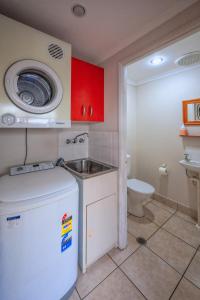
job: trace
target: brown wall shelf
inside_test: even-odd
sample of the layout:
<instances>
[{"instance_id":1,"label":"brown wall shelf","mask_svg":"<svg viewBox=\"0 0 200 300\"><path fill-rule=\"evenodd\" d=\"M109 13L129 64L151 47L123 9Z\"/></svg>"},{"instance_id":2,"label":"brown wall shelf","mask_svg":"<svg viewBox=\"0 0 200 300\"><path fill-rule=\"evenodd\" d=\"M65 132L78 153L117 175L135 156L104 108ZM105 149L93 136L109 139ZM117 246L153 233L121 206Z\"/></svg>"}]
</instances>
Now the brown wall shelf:
<instances>
[{"instance_id":1,"label":"brown wall shelf","mask_svg":"<svg viewBox=\"0 0 200 300\"><path fill-rule=\"evenodd\" d=\"M178 135L181 137L200 137L200 135L192 135L186 134L188 135Z\"/></svg>"}]
</instances>

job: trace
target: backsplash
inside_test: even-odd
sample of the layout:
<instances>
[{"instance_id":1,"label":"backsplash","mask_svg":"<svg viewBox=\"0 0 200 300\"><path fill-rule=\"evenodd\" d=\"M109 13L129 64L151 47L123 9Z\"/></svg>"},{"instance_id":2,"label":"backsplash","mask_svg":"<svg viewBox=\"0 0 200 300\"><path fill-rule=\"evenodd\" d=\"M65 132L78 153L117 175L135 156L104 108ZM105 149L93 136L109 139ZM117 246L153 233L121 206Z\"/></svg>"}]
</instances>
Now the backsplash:
<instances>
[{"instance_id":1,"label":"backsplash","mask_svg":"<svg viewBox=\"0 0 200 300\"><path fill-rule=\"evenodd\" d=\"M189 154L189 159L196 160L196 161L200 161L200 151L199 147L192 146L188 146L188 144L185 148L185 153Z\"/></svg>"},{"instance_id":2,"label":"backsplash","mask_svg":"<svg viewBox=\"0 0 200 300\"><path fill-rule=\"evenodd\" d=\"M116 131L109 131L105 132L97 131L90 131L89 134L89 157L93 159L97 160L116 166L118 166L118 132Z\"/></svg>"},{"instance_id":3,"label":"backsplash","mask_svg":"<svg viewBox=\"0 0 200 300\"><path fill-rule=\"evenodd\" d=\"M65 158L63 159L66 160L71 160L75 159L84 158L88 157L88 138L86 135L84 138L84 143L66 144L66 139L72 139L76 136L82 133L87 132L88 134L88 128L87 130L83 129L85 130L75 130L77 131L71 130L69 131L65 130L61 130L59 133L59 157Z\"/></svg>"},{"instance_id":4,"label":"backsplash","mask_svg":"<svg viewBox=\"0 0 200 300\"><path fill-rule=\"evenodd\" d=\"M62 157L66 160L70 160L88 157L116 166L118 166L118 133L115 131L89 131L89 126L85 125L79 125L73 124L72 128L68 129L28 129L28 150L27 163L31 163L39 161L55 160L60 157ZM23 164L25 153L25 129L0 129L0 175L8 173L10 167L16 165ZM66 144L66 139L74 138L77 135L86 132L89 134L89 138L86 136L84 137L85 141L84 143Z\"/></svg>"}]
</instances>

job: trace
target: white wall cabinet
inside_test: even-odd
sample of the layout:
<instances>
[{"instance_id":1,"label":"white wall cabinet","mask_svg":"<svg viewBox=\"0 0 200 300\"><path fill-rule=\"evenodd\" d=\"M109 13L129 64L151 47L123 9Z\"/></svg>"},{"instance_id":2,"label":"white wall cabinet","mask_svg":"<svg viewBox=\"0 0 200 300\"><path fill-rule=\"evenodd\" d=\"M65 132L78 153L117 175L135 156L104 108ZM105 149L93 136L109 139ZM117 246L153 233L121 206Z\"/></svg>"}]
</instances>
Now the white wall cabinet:
<instances>
[{"instance_id":1,"label":"white wall cabinet","mask_svg":"<svg viewBox=\"0 0 200 300\"><path fill-rule=\"evenodd\" d=\"M85 273L88 266L90 265L113 248L117 246L118 233L118 225L117 218L118 214L117 195L117 170L109 173L86 179L82 180L77 178L79 184L80 194L79 217L79 264L83 273Z\"/></svg>"}]
</instances>

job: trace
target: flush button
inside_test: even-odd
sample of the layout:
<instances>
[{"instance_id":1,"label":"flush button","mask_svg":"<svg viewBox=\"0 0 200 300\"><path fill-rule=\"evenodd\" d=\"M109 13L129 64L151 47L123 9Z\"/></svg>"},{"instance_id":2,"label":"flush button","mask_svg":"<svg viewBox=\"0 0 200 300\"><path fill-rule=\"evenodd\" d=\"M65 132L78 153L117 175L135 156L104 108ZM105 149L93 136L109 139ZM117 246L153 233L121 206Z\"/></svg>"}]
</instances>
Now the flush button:
<instances>
[{"instance_id":1,"label":"flush button","mask_svg":"<svg viewBox=\"0 0 200 300\"><path fill-rule=\"evenodd\" d=\"M11 114L3 114L1 118L1 122L5 125L6 125L10 126L14 124L16 120L15 116Z\"/></svg>"}]
</instances>

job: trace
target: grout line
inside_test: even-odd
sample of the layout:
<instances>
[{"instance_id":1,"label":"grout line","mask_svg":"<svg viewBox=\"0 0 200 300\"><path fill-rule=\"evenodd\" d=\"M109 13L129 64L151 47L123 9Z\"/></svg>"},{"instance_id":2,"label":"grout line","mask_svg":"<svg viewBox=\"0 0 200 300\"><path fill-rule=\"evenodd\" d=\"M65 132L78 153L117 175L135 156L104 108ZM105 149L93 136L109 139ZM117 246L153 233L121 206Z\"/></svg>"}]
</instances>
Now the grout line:
<instances>
[{"instance_id":1,"label":"grout line","mask_svg":"<svg viewBox=\"0 0 200 300\"><path fill-rule=\"evenodd\" d=\"M169 232L166 228L162 228L162 230L164 230L172 235L180 240L184 242L188 245L195 249L195 250L198 249L199 246L197 246L197 248L193 245L190 244L178 236L174 234L170 231Z\"/></svg>"},{"instance_id":2,"label":"grout line","mask_svg":"<svg viewBox=\"0 0 200 300\"><path fill-rule=\"evenodd\" d=\"M151 222L158 226L158 229L151 234L147 239L147 241L157 233L162 227L163 226L173 217L175 213L173 213L168 219L164 221L162 225L158 225L153 222Z\"/></svg>"},{"instance_id":3,"label":"grout line","mask_svg":"<svg viewBox=\"0 0 200 300\"><path fill-rule=\"evenodd\" d=\"M75 289L78 295L80 300L82 299L76 287L75 288Z\"/></svg>"},{"instance_id":4,"label":"grout line","mask_svg":"<svg viewBox=\"0 0 200 300\"><path fill-rule=\"evenodd\" d=\"M146 239L147 241L156 233L168 222L171 218L175 215L176 211L173 213L172 213L170 217L164 221L162 225L159 225L151 221L151 223L155 224L158 228L147 238ZM138 238L136 236L127 230L128 232L129 233L136 238ZM147 218L146 215L145 218Z\"/></svg>"},{"instance_id":5,"label":"grout line","mask_svg":"<svg viewBox=\"0 0 200 300\"><path fill-rule=\"evenodd\" d=\"M151 249L148 245L144 245L144 246L163 261L175 271L179 274L181 275L181 277L171 295L169 299L171 299L172 296L179 285L182 279L184 278L190 282L196 287L199 289L195 284L185 277L184 276L192 261L198 250L200 250L200 246L197 247L197 249L193 246L188 243L174 234L170 232L164 228L162 227L177 213L177 209L172 213L171 211L171 216L161 225L158 224L153 222L152 220L145 216L145 218L149 220L158 227L150 236L146 239L147 241L161 229L164 230L173 236L190 246L195 250L194 254L188 264L188 265L182 275L179 271L178 271L166 261ZM91 293L102 283L115 271L118 269L120 270L138 291L142 294L144 298L148 300L143 294L140 290L135 284L121 268L122 264L124 263L142 247L142 245L138 245L140 246L132 252L121 264L117 265L117 264L107 252L107 255L112 261L115 265L116 266L112 272L110 273L100 282L86 295L82 298L80 296L76 287L76 290L80 299L84 299ZM159 208L169 212L169 210L160 207L153 203L152 203L153 199L152 200L145 204L144 206L148 205L150 202L155 206L159 207ZM176 216L191 224L193 224L192 222L188 221L178 216ZM127 232L135 238L137 238L136 236L127 230Z\"/></svg>"},{"instance_id":6,"label":"grout line","mask_svg":"<svg viewBox=\"0 0 200 300\"><path fill-rule=\"evenodd\" d=\"M128 276L119 266L120 271L124 274L131 284L138 290L140 294L142 294L143 297L147 300L148 300L148 299L136 285Z\"/></svg>"},{"instance_id":7,"label":"grout line","mask_svg":"<svg viewBox=\"0 0 200 300\"><path fill-rule=\"evenodd\" d=\"M150 236L145 240L147 241L156 233L161 229L162 225L159 226L161 227L158 227L156 231L153 232L151 236ZM163 259L158 255L152 251L153 250L148 247L146 246L148 245L142 245L144 246L148 249L150 250L161 259L165 262L171 267L171 265L170 265ZM126 260L125 258L125 261L118 266L121 266L131 255L135 254L136 251L142 247L143 246L139 246L129 257L128 256ZM174 214L170 216L163 224L164 225ZM130 234L136 238L131 232ZM172 267L176 272L178 271Z\"/></svg>"},{"instance_id":8,"label":"grout line","mask_svg":"<svg viewBox=\"0 0 200 300\"><path fill-rule=\"evenodd\" d=\"M152 203L153 199L151 197L150 199L152 200L150 200L144 204L142 205L145 206L146 206L150 203L154 204Z\"/></svg>"},{"instance_id":9,"label":"grout line","mask_svg":"<svg viewBox=\"0 0 200 300\"><path fill-rule=\"evenodd\" d=\"M133 253L128 256L118 267L120 267L124 262L128 260L129 257L130 259L130 255L131 256L137 252L142 246L143 245L139 245L139 247L133 251Z\"/></svg>"},{"instance_id":10,"label":"grout line","mask_svg":"<svg viewBox=\"0 0 200 300\"><path fill-rule=\"evenodd\" d=\"M191 222L190 222L178 216L177 215L178 209L174 209L176 210L172 213L171 211L171 216L161 225L158 224L153 222L157 227L158 225L158 229L155 231L146 239L147 241L161 229L164 230L173 236L177 238L186 244L194 249L195 249L195 251L183 273L182 274L177 270L161 257L150 248L149 248L148 244L144 245L147 249L151 251L152 253L158 257L176 272L181 276L181 277L173 291L169 299L172 297L175 291L179 285L182 279L184 278L190 282L196 287L199 289L196 285L185 277L184 276L187 271L197 252L200 248L200 244L196 249L193 245L191 245L179 237L165 229L164 226L171 218L175 216L191 224L193 223ZM130 234L136 238L135 235L128 231ZM142 247L139 247L132 255L139 249ZM129 278L123 271L122 269L122 272L127 276L125 277ZM156 206L156 204L152 203L152 204ZM149 220L149 218L145 216L148 220ZM161 207L157 206L158 207L162 209ZM147 204L145 206L149 204L147 202ZM165 210L169 212L169 211L165 209ZM124 261L125 262L128 258ZM119 268L121 265L120 263ZM131 256L130 254L129 258ZM139 289L138 290L141 292ZM142 295L144 296L143 293ZM121 271L121 268L120 269Z\"/></svg>"},{"instance_id":11,"label":"grout line","mask_svg":"<svg viewBox=\"0 0 200 300\"><path fill-rule=\"evenodd\" d=\"M159 225L153 222L150 222L154 224L158 227L147 239L146 237L146 241L147 241L156 233L161 229L163 225L164 225L174 216L175 212L161 225ZM138 238L136 236L127 230L127 232L133 236L133 237Z\"/></svg>"},{"instance_id":12,"label":"grout line","mask_svg":"<svg viewBox=\"0 0 200 300\"><path fill-rule=\"evenodd\" d=\"M159 224L154 221L152 221L149 217L148 219L148 215L146 218L159 227L162 227L173 215L174 217L174 213L172 214L168 217L167 218L162 224Z\"/></svg>"},{"instance_id":13,"label":"grout line","mask_svg":"<svg viewBox=\"0 0 200 300\"><path fill-rule=\"evenodd\" d=\"M183 278L188 281L194 286L200 290L200 287L199 287L189 279L188 278L184 276Z\"/></svg>"},{"instance_id":14,"label":"grout line","mask_svg":"<svg viewBox=\"0 0 200 300\"><path fill-rule=\"evenodd\" d=\"M133 234L127 230L127 232L131 235L136 239L137 237Z\"/></svg>"},{"instance_id":15,"label":"grout line","mask_svg":"<svg viewBox=\"0 0 200 300\"><path fill-rule=\"evenodd\" d=\"M113 259L108 252L107 255L117 267L118 269L119 266ZM123 250L122 249L122 251L123 251Z\"/></svg>"},{"instance_id":16,"label":"grout line","mask_svg":"<svg viewBox=\"0 0 200 300\"><path fill-rule=\"evenodd\" d=\"M155 255L157 256L163 261L170 267L175 271L182 276L183 273L179 273L181 272L179 271L176 269L175 268L175 267L171 265L163 258L155 252L152 250L154 249L152 249L148 246L146 245L145 247L149 250ZM188 265L190 262L189 260L189 262Z\"/></svg>"},{"instance_id":17,"label":"grout line","mask_svg":"<svg viewBox=\"0 0 200 300\"><path fill-rule=\"evenodd\" d=\"M195 226L197 224L192 222L192 221L187 220L180 216L176 215L176 217L180 219L185 221L186 222ZM176 214L178 212L177 210ZM187 216L186 213L185 215ZM191 216L190 215L190 217L191 217ZM195 220L194 221L195 223ZM197 221L196 220L196 222L197 222Z\"/></svg>"},{"instance_id":18,"label":"grout line","mask_svg":"<svg viewBox=\"0 0 200 300\"><path fill-rule=\"evenodd\" d=\"M171 298L179 284L184 276L192 261L197 252L199 247L196 249L193 246L192 248L196 250L191 258L185 270L182 275L179 271L178 271L166 261L156 253L150 248L149 249L148 244L144 245L144 247L145 247L155 255L158 257L170 267L177 273L181 276L181 277L172 293L169 299L171 299ZM149 237L146 239L147 241L161 229L164 230L163 226L176 214L177 210L176 209L167 220L161 225L155 225L159 226L157 230ZM190 246L192 245L190 245L181 239L179 238L182 242L184 242ZM141 248L140 246L132 255L134 255L134 254L137 250ZM170 235L171 233L166 230ZM126 274L122 271L126 276L128 278ZM176 236L172 234L172 235L176 237ZM121 266L120 264L119 268ZM133 234L132 235L135 237ZM139 289L138 290L141 292ZM143 293L142 295L144 296ZM147 299L146 296L145 298ZM121 271L121 268L120 269Z\"/></svg>"},{"instance_id":19,"label":"grout line","mask_svg":"<svg viewBox=\"0 0 200 300\"><path fill-rule=\"evenodd\" d=\"M184 219L177 216L176 216L177 210L173 213L173 214L167 221L162 224L160 228L163 230L164 230L173 236L184 242L188 245L195 249L199 249L197 248L200 247L200 245L196 248L195 246L190 244L175 234L171 232L165 228L164 227L164 226L167 222L168 221L173 217L177 217L180 219L185 221ZM192 223L186 221L187 223L192 224Z\"/></svg>"},{"instance_id":20,"label":"grout line","mask_svg":"<svg viewBox=\"0 0 200 300\"><path fill-rule=\"evenodd\" d=\"M182 276L178 282L171 295L169 299L170 300L172 297L176 289L177 289L183 278L186 278L184 276L192 261L196 254L198 250L196 248L196 250L189 263L187 267L182 275Z\"/></svg>"},{"instance_id":21,"label":"grout line","mask_svg":"<svg viewBox=\"0 0 200 300\"><path fill-rule=\"evenodd\" d=\"M115 271L118 269L118 266L114 268L111 273L110 273L100 282L92 289L91 290L91 291L82 298L80 299L84 299L92 292L103 282Z\"/></svg>"},{"instance_id":22,"label":"grout line","mask_svg":"<svg viewBox=\"0 0 200 300\"><path fill-rule=\"evenodd\" d=\"M173 208L157 200L153 199L154 202L152 204L156 206L165 210L166 211L170 212L171 213L175 213L171 211L168 209L175 210L173 211L178 211L178 204L176 208ZM161 203L161 205L164 205L170 209L164 208L166 207L162 207L155 203L156 202Z\"/></svg>"},{"instance_id":23,"label":"grout line","mask_svg":"<svg viewBox=\"0 0 200 300\"><path fill-rule=\"evenodd\" d=\"M110 258L115 264L118 267L116 268L103 280L94 288L85 296L83 296L85 297L80 299L85 299L92 291L98 287L98 285L99 285L105 280L115 271L118 269L122 272L131 283L134 287L135 286L138 291L143 295L146 300L148 300L139 289L130 279L124 272L120 267L128 258L134 254L135 254L135 252L143 246L139 245L139 247L132 252L120 265L117 265L116 263L109 254L107 254Z\"/></svg>"},{"instance_id":24,"label":"grout line","mask_svg":"<svg viewBox=\"0 0 200 300\"><path fill-rule=\"evenodd\" d=\"M147 241L161 229L165 231L186 244L194 249L195 251L183 273L182 274L177 270L161 257L150 248L149 247L148 245L143 245L148 249L152 252L152 253L158 257L174 270L174 271L178 273L181 277L171 295L169 299L171 299L172 296L183 278L184 278L190 282L196 287L199 289L194 283L189 280L184 276L191 263L195 256L198 250L199 252L200 248L200 244L196 249L193 245L191 245L181 238L170 232L164 228L163 227L171 218L175 216L191 224L193 223L191 222L190 222L176 215L176 214L178 210L176 209L166 221L161 225L159 225L153 222L151 222L158 226L159 226L157 230L153 232L153 234L145 240L147 240ZM139 247L133 254L139 249L142 247ZM129 232L131 235L135 237L132 233ZM147 219L149 218L145 216ZM121 271L121 268L120 269Z\"/></svg>"}]
</instances>

